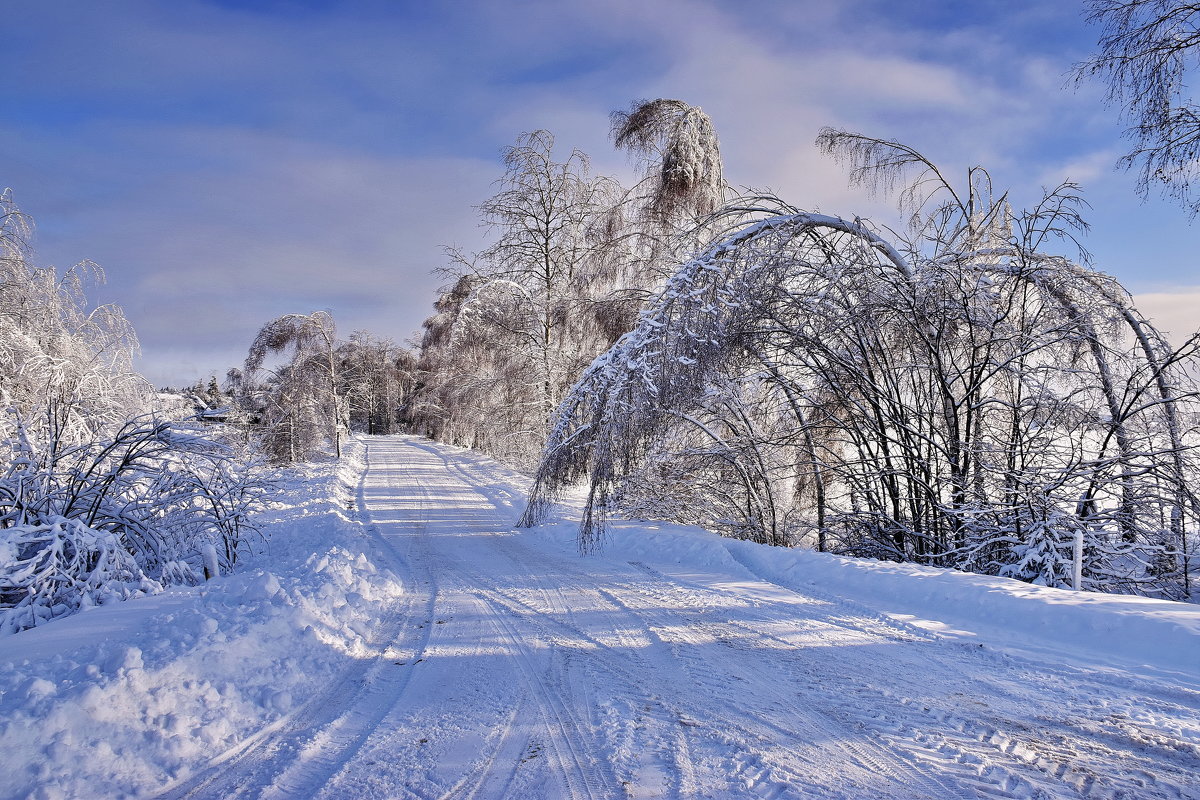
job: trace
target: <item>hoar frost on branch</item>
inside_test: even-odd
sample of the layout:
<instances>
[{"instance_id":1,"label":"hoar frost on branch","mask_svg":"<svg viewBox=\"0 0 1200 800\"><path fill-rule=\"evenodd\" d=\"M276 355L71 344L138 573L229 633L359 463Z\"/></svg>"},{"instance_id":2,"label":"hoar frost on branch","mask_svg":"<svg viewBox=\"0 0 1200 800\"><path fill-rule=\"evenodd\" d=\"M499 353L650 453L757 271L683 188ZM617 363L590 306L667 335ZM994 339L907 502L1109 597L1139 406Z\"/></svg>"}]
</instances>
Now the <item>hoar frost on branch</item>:
<instances>
[{"instance_id":1,"label":"hoar frost on branch","mask_svg":"<svg viewBox=\"0 0 1200 800\"><path fill-rule=\"evenodd\" d=\"M28 435L36 441L57 446L85 441L108 427L120 424L130 415L145 408L151 388L134 370L131 361L138 348L137 337L119 307L108 305L88 309L84 292L85 282L103 280L103 271L88 261L59 274L53 269L34 267L29 245L32 225L6 191L0 195L0 405L20 412ZM0 431L11 433L11 420L0 419Z\"/></svg>"},{"instance_id":2,"label":"hoar frost on branch","mask_svg":"<svg viewBox=\"0 0 1200 800\"><path fill-rule=\"evenodd\" d=\"M342 343L337 347L339 390L345 400L349 425L353 428L371 434L387 434L396 432L400 427L402 415L414 387L416 367L414 354L389 339L376 337L365 331L355 331L347 342Z\"/></svg>"},{"instance_id":3,"label":"hoar frost on branch","mask_svg":"<svg viewBox=\"0 0 1200 800\"><path fill-rule=\"evenodd\" d=\"M718 138L711 120L701 109L674 98L634 102L629 111L613 113L612 138L617 148L627 150L647 161L653 185L648 208L659 220L675 219L685 214L703 217L715 211L723 200L725 187Z\"/></svg>"},{"instance_id":4,"label":"hoar frost on branch","mask_svg":"<svg viewBox=\"0 0 1200 800\"><path fill-rule=\"evenodd\" d=\"M1048 241L1073 237L1082 226L1081 201L1071 183L1048 192L1033 210L1013 215L1004 196L994 197L987 171L974 167L961 190L915 150L894 142L826 129L819 144L851 165L853 179L886 189L902 186L910 232L884 236L864 222L802 212L770 197L745 198L716 214L713 225L726 229L717 242L679 268L633 329L593 363L560 404L523 523L535 524L559 491L584 478L590 486L580 540L585 551L598 545L606 513L615 505L636 506L637 486L671 479L672 458L691 465L657 496L698 481L728 487L700 508L676 509L676 516L716 525L741 536L790 545L814 540L823 549L1003 574L1050 585L1068 585L1075 532L1083 534L1085 587L1186 596L1199 516L1194 426L1196 389L1187 367L1196 363L1196 339L1176 351L1139 315L1124 290L1110 277L1043 250Z\"/></svg>"},{"instance_id":5,"label":"hoar frost on branch","mask_svg":"<svg viewBox=\"0 0 1200 800\"><path fill-rule=\"evenodd\" d=\"M479 207L484 221L497 236L492 246L473 256L450 250L454 265L446 270L454 280L435 305L439 313L427 321L419 368L423 378L414 396L415 429L445 441L473 447L522 465L533 461L544 439L549 417L574 379L591 360L633 326L641 306L682 254L708 235L699 222L723 202L725 192L718 143L711 121L702 111L674 99L642 102L614 115L612 134L617 147L629 151L645 171L645 178L629 190L609 178L592 176L586 155L573 149L563 162L554 158L554 139L546 130L524 134L504 152L505 173L498 193Z\"/></svg>"},{"instance_id":6,"label":"hoar frost on branch","mask_svg":"<svg viewBox=\"0 0 1200 800\"><path fill-rule=\"evenodd\" d=\"M447 271L456 279L438 303L439 315L428 320L421 354L426 379L419 396L418 428L437 438L482 449L519 462L533 457L545 434L548 417L575 375L605 344L605 304L595 302L603 293L596 255L604 234L595 226L617 191L609 179L591 176L587 156L573 150L564 162L554 160L554 138L544 130L525 134L503 152L506 172L499 182L500 191L479 207L484 220L498 235L490 247L471 257L452 251L455 265Z\"/></svg>"},{"instance_id":7,"label":"hoar frost on branch","mask_svg":"<svg viewBox=\"0 0 1200 800\"><path fill-rule=\"evenodd\" d=\"M19 424L7 468L0 476L0 632L19 630L79 608L174 584L196 582L205 550L215 549L222 570L232 569L253 530L252 519L267 485L237 458L234 449L184 425L145 417L128 420L113 436L49 450L32 445Z\"/></svg>"},{"instance_id":8,"label":"hoar frost on branch","mask_svg":"<svg viewBox=\"0 0 1200 800\"><path fill-rule=\"evenodd\" d=\"M1155 184L1179 203L1193 216L1200 212L1200 200L1195 194L1196 165L1200 152L1200 107L1187 94L1189 80L1194 78L1200 35L1200 5L1178 0L1088 0L1088 20L1103 27L1098 53L1075 68L1076 79L1098 76L1108 83L1108 100L1122 107L1125 119L1132 125L1125 133L1134 146L1118 163L1125 168L1139 167L1137 189L1144 197Z\"/></svg>"},{"instance_id":9,"label":"hoar frost on branch","mask_svg":"<svg viewBox=\"0 0 1200 800\"><path fill-rule=\"evenodd\" d=\"M240 379L243 400L257 407L262 423L261 447L276 463L289 463L306 459L326 440L332 444L336 455L340 458L342 433L346 428L347 409L339 388L339 378L336 327L330 313L319 311L309 314L286 314L269 322L260 330L251 344ZM266 369L265 364L271 355L288 354L288 359L274 370ZM269 372L267 379L259 382L259 374L264 371Z\"/></svg>"}]
</instances>

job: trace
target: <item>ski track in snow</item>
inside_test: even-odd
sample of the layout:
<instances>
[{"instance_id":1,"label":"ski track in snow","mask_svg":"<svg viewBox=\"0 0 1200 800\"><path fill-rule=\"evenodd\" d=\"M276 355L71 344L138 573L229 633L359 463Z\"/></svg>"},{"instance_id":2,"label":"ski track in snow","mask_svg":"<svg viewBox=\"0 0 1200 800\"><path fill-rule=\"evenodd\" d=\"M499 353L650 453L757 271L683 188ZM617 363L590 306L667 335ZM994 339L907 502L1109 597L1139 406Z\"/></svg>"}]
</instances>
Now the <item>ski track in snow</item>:
<instances>
[{"instance_id":1,"label":"ski track in snow","mask_svg":"<svg viewBox=\"0 0 1200 800\"><path fill-rule=\"evenodd\" d=\"M405 798L423 800L686 798L819 798L847 800L929 798L1086 798L1090 800L1200 798L1200 678L1170 677L1090 661L942 635L820 586L797 591L759 578L732 548L728 559L611 553L580 558L560 529L518 533L511 528L524 497L513 474L476 454L409 436L367 438L367 468L357 489L356 507L376 563L398 576L404 590L335 681L156 796L163 798Z\"/></svg>"}]
</instances>

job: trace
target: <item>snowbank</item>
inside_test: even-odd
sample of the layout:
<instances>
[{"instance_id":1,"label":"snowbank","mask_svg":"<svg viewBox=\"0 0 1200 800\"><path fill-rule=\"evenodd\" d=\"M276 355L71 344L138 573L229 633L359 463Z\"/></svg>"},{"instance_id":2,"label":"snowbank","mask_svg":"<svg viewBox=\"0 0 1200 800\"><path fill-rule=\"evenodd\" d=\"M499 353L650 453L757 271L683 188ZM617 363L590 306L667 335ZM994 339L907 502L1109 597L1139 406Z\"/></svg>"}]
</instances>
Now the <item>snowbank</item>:
<instances>
[{"instance_id":1,"label":"snowbank","mask_svg":"<svg viewBox=\"0 0 1200 800\"><path fill-rule=\"evenodd\" d=\"M1015 580L905 564L836 556L807 550L779 548L725 538L694 527L661 523L613 522L609 527L601 557L643 562L675 575L691 570L715 571L765 581L825 599L860 606L863 613L880 615L942 635L1018 653L1135 668L1149 673L1170 672L1200 682L1200 606L1141 597L1074 591L1036 586ZM564 550L574 549L578 517L550 522L533 533Z\"/></svg>"},{"instance_id":2,"label":"snowbank","mask_svg":"<svg viewBox=\"0 0 1200 800\"><path fill-rule=\"evenodd\" d=\"M696 527L657 522L611 520L599 557L643 562L676 573L694 568L764 581L820 597L860 606L863 613L881 615L940 635L1039 657L1140 668L1147 673L1169 672L1200 683L1200 605L1125 595L1084 592L1037 586L1017 580L907 564L837 556L808 550L780 548L725 538ZM480 476L493 475L494 484L486 488L494 501L512 507L515 521L524 503L511 501L527 492L531 479L476 452L440 445L472 461ZM564 552L577 553L576 537L584 494L581 489L573 496L568 493L545 524L526 533Z\"/></svg>"},{"instance_id":3,"label":"snowbank","mask_svg":"<svg viewBox=\"0 0 1200 800\"><path fill-rule=\"evenodd\" d=\"M199 586L94 608L22 633L0 637L0 753L2 798L112 797L145 793L147 787L161 788L232 747L253 732L280 719L339 676L355 658L372 655L370 640L376 622L404 591L399 579L382 565L348 508L362 468L363 445L352 441L342 462L295 472L264 527L264 551L244 560L237 572Z\"/></svg>"},{"instance_id":4,"label":"snowbank","mask_svg":"<svg viewBox=\"0 0 1200 800\"><path fill-rule=\"evenodd\" d=\"M1087 660L1183 673L1200 680L1200 606L1133 596L1082 592L1032 585L1016 580L919 566L833 556L809 551L788 551L783 558L765 551L769 548L745 542L727 542L727 550L756 574L773 582L796 589L821 588L850 598L893 617L943 634L972 638L1013 649L1033 650L1039 654L1087 654Z\"/></svg>"}]
</instances>

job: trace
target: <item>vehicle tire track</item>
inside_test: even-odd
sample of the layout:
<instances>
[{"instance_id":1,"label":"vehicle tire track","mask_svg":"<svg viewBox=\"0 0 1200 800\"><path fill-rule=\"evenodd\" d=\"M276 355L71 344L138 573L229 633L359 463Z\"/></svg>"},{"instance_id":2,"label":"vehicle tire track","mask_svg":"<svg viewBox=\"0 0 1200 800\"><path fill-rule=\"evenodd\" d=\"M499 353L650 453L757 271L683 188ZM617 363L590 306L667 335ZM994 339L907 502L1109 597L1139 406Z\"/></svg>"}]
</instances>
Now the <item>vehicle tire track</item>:
<instances>
[{"instance_id":1,"label":"vehicle tire track","mask_svg":"<svg viewBox=\"0 0 1200 800\"><path fill-rule=\"evenodd\" d=\"M1187 776L1200 772L1200 695L1177 683L1155 688L1151 681L1046 663L946 639L841 597L756 583L749 592L702 576L665 574L643 562L571 557L533 545L512 529L517 496L511 474L428 441L398 437L373 448L383 467L358 485L358 509L386 508L367 530L420 591L384 621L399 627L390 643L410 647L412 666L388 676L381 658L346 675L359 684L331 688L319 713L305 706L286 730L282 721L213 767L229 774L168 797L403 796L414 800L496 800L496 798L1086 798L1086 800L1181 800L1197 797ZM404 759L385 782L372 784L363 774L390 759ZM449 609L462 615L462 633L432 634ZM446 709L420 695L453 684ZM382 657L391 627L374 637ZM481 682L458 691L454 682L464 677ZM472 701L487 701L483 711L470 710ZM421 692L406 688L420 675Z\"/></svg>"},{"instance_id":2,"label":"vehicle tire track","mask_svg":"<svg viewBox=\"0 0 1200 800\"><path fill-rule=\"evenodd\" d=\"M868 682L857 684L817 661L805 660L794 642L770 634L770 623L780 622L777 610L741 609L738 617L715 624L695 607L698 598L713 590L654 572L652 581L606 582L606 598L612 608L624 603L628 616L641 617L646 634L665 633L658 643L675 649L675 659L703 684L706 666L689 659L705 640L758 641L755 651L770 662L758 668L778 671L783 682L815 670L820 679L809 680L802 697L757 703L752 716L769 716L773 705L793 715L817 707L834 733L860 732L850 749L870 742L869 752L857 755L867 765L881 748L919 772L937 774L969 796L1015 797L1042 794L1095 798L1188 796L1188 773L1199 765L1196 744L1154 726L1140 728L1130 714L1121 715L1118 729L1073 727L1054 717L1041 729L980 706L966 716L947 703L929 705ZM1106 686L1128 692L1132 677L1026 660L1005 652L953 642L921 628L898 621L849 600L813 590L805 593L836 608L839 624L854 624L861 633L904 647L914 670L925 662L931 675L947 672L947 657L965 673L988 674L986 693L998 696L1008 707L1035 706L1046 697L1088 697L1077 690L1079 681L1095 683L1086 690L1102 697ZM605 661L618 650L587 634L566 596L587 597L591 575L546 552L518 554L517 537L505 537L501 549L513 563L532 558L553 567L554 582L546 570L525 570L542 598L535 603L528 591L505 587L501 593L531 619L540 615L566 627L601 653L592 660ZM1195 715L1197 694L1166 686L1159 701L1164 714L1177 719ZM489 475L485 465L436 454L466 484L486 485ZM730 675L746 679L736 665L711 675L710 692L727 690ZM480 490L494 504L511 500L509 493ZM1145 701L1154 698L1156 687L1134 679ZM1109 749L1103 741L1125 736L1128 746ZM634 654L645 645L626 635L624 645ZM1091 769L1120 759L1125 769ZM930 795L946 790L923 784ZM1143 759L1140 750L1156 750ZM964 686L967 697L977 686Z\"/></svg>"},{"instance_id":3,"label":"vehicle tire track","mask_svg":"<svg viewBox=\"0 0 1200 800\"><path fill-rule=\"evenodd\" d=\"M367 464L356 491L357 505L356 514L389 562L389 568L399 576L408 575L401 601L378 625L369 647L378 654L373 660L356 660L321 692L288 715L243 740L237 746L209 761L202 769L159 794L161 800L193 800L199 798L231 798L285 796L312 793L344 763L406 689L411 673L395 674L392 662L398 657L419 658L430 638L428 625L414 638L412 620L430 616L438 591L431 575L419 580L370 518L365 501L365 480L371 464L369 443L366 455ZM424 596L412 590L423 583L426 588ZM286 789L275 788L282 781Z\"/></svg>"},{"instance_id":4,"label":"vehicle tire track","mask_svg":"<svg viewBox=\"0 0 1200 800\"><path fill-rule=\"evenodd\" d=\"M1093 764L1114 761L1118 753L1106 750L1091 737L1081 737L1057 747L1048 741L1058 735L1052 726L1047 730L1004 731L1013 724L980 707L974 710L987 720L957 714L952 707L927 707L879 686L856 683L836 673L828 672L806 685L805 701L819 700L826 712L850 726L858 726L914 761L953 775L963 787L982 796L1023 797L1040 791L1051 796L1073 796L1091 798L1177 798L1186 796L1189 770L1200 769L1200 761L1191 751L1191 767L1182 758L1173 780L1152 777L1149 764L1135 768L1133 763L1119 773L1098 774L1079 762L1085 748L1092 750L1086 761ZM965 660L991 659L972 648L946 647L937 637L903 624L891 625L887 619L878 619L878 633L922 646L908 652L917 661L924 659L930 674L946 669L946 649ZM794 645L755 626L757 615L764 624L774 617L749 612L723 625L772 641L784 649ZM1055 681L1056 687L1042 693L1047 696L1068 696L1068 690L1051 671L1030 677L1031 682ZM664 585L677 592L677 587L710 593L710 588L675 578ZM1038 702L1027 689L1012 696L1011 703L1033 706ZM1170 742L1170 750L1190 747L1177 740ZM634 565L653 574L662 574L636 561ZM667 603L662 597L653 597L652 604ZM712 623L699 618L697 628ZM1132 754L1120 754L1128 763ZM992 680L1009 680L1000 675Z\"/></svg>"}]
</instances>

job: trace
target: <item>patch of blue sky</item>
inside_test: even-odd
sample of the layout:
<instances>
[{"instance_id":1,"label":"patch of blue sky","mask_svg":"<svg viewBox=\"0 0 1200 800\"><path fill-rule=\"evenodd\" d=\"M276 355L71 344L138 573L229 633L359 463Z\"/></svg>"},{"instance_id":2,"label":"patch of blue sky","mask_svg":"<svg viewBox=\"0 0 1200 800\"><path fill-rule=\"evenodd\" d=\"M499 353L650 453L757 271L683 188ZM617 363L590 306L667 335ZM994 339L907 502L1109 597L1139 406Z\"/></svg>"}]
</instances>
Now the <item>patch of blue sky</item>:
<instances>
[{"instance_id":1,"label":"patch of blue sky","mask_svg":"<svg viewBox=\"0 0 1200 800\"><path fill-rule=\"evenodd\" d=\"M340 327L406 338L429 312L444 244L477 245L482 237L473 205L485 200L502 169L497 154L522 131L548 127L562 147L588 150L599 172L630 169L607 141L608 113L641 98L676 97L701 106L715 118L733 184L774 188L797 204L888 221L888 203L871 204L845 186L845 173L815 152L811 140L826 123L913 144L955 176L980 163L1025 203L1065 177L1082 182L1096 228L1086 241L1102 267L1137 287L1200 285L1200 272L1186 262L1194 234L1185 214L1166 200L1139 201L1130 175L1111 168L1126 147L1116 109L1104 107L1099 86L1070 86L1066 74L1093 47L1098 31L1082 22L1083 1L846 0L837 4L804 0L552 0L433 2L382 0L118 0L112 2L17 0L5 7L6 45L0 52L0 71L9 77L0 124L0 180L39 223L42 254L50 264L98 257L111 274L108 298L145 312L144 352L195 342L203 311L181 304L169 274L206 275L205 292L230 309L220 334L248 341L270 316L337 305ZM209 370L221 373L245 354L214 345ZM348 274L376 290L370 302L342 288ZM158 374L155 381L188 382L195 376ZM241 295L287 285L250 303Z\"/></svg>"}]
</instances>

